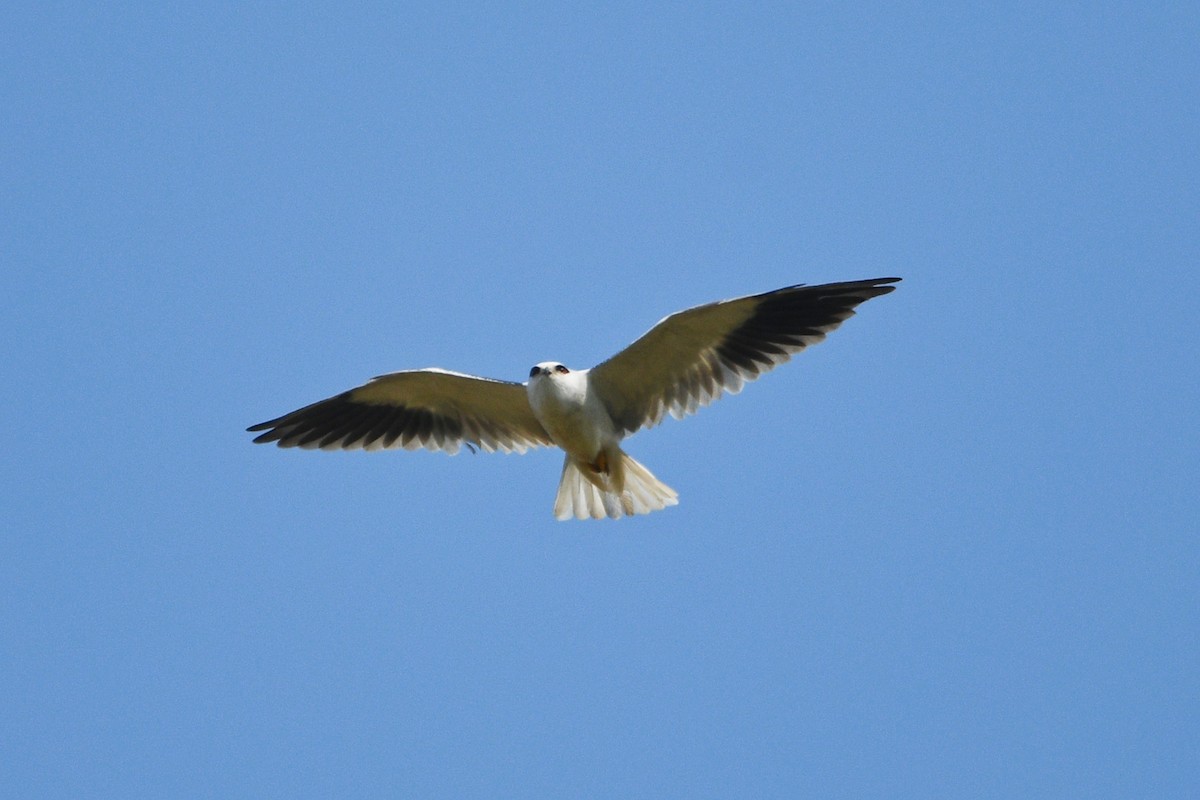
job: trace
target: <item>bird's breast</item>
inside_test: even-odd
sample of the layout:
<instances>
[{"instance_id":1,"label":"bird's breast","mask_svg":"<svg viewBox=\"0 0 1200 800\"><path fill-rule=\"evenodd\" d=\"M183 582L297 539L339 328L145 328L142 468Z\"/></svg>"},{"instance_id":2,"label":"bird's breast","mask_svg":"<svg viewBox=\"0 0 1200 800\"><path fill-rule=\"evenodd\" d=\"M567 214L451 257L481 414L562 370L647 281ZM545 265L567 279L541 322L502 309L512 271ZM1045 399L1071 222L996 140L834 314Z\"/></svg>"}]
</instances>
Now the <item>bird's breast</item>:
<instances>
[{"instance_id":1,"label":"bird's breast","mask_svg":"<svg viewBox=\"0 0 1200 800\"><path fill-rule=\"evenodd\" d=\"M557 445L566 451L585 460L592 460L608 441L615 438L614 427L611 420L602 404L587 392L586 384L570 383L552 380L548 377L530 384L528 391L530 403L536 417Z\"/></svg>"}]
</instances>

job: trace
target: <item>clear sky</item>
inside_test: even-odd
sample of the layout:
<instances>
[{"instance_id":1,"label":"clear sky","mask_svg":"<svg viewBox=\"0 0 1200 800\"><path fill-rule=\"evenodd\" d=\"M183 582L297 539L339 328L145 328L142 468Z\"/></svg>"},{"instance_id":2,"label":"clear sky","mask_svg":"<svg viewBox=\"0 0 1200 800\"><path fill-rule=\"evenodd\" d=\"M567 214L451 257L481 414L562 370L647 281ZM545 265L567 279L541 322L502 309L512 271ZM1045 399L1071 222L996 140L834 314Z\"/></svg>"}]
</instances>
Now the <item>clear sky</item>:
<instances>
[{"instance_id":1,"label":"clear sky","mask_svg":"<svg viewBox=\"0 0 1200 800\"><path fill-rule=\"evenodd\" d=\"M22 4L6 9L0 61L0 409L9 431L0 454L0 794L12 798L613 797L1193 798L1200 782L1200 458L1197 266L1200 262L1200 11L1195 3L991 4L426 4ZM637 434L626 448L681 494L678 508L619 522L556 523L551 514L560 454L313 453L252 445L245 427L397 369L434 366L519 381L542 359L586 368L617 351L670 311L785 285L890 276L905 282L792 363L694 417Z\"/></svg>"}]
</instances>

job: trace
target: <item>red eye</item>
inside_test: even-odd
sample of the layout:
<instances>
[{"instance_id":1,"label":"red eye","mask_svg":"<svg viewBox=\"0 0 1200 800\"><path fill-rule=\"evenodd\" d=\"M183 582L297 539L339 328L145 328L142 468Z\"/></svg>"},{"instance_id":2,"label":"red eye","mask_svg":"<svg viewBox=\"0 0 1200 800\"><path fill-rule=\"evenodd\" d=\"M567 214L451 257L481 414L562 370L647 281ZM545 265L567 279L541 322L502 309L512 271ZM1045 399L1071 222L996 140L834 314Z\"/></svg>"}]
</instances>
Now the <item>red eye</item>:
<instances>
[{"instance_id":1,"label":"red eye","mask_svg":"<svg viewBox=\"0 0 1200 800\"><path fill-rule=\"evenodd\" d=\"M565 374L569 373L569 369L563 365L559 364L554 367L555 371L561 374Z\"/></svg>"}]
</instances>

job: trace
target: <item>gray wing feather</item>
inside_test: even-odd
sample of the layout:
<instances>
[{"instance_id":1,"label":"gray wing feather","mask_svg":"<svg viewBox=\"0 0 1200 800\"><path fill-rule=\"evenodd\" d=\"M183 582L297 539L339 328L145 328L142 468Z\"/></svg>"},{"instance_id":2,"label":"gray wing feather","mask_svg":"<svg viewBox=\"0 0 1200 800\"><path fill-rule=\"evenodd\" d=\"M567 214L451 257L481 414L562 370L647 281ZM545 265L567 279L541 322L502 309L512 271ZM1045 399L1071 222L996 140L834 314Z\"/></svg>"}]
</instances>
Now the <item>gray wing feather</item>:
<instances>
[{"instance_id":1,"label":"gray wing feather","mask_svg":"<svg viewBox=\"0 0 1200 800\"><path fill-rule=\"evenodd\" d=\"M590 383L606 406L619 431L626 434L660 423L667 412L678 419L695 412L727 393L738 393L747 382L789 360L791 356L818 342L853 314L855 307L864 301L893 291L897 277L811 286L797 285L770 292L703 305L668 316L624 350L591 370Z\"/></svg>"},{"instance_id":2,"label":"gray wing feather","mask_svg":"<svg viewBox=\"0 0 1200 800\"><path fill-rule=\"evenodd\" d=\"M433 369L398 372L376 377L370 383L246 429L251 432L266 431L254 439L255 443L277 442L278 446L328 450L351 449L423 448L456 453L464 443L486 451L523 452L530 447L552 444L549 437L530 409L524 385Z\"/></svg>"}]
</instances>

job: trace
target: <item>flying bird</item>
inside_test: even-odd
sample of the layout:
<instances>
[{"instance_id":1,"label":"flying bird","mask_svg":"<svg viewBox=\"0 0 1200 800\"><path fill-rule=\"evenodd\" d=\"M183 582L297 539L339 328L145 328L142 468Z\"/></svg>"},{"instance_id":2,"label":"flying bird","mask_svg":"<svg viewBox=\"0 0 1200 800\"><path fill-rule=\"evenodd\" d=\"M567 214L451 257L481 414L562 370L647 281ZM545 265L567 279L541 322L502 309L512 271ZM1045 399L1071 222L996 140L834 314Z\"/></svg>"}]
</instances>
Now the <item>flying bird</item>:
<instances>
[{"instance_id":1,"label":"flying bird","mask_svg":"<svg viewBox=\"0 0 1200 800\"><path fill-rule=\"evenodd\" d=\"M682 418L783 363L808 346L817 343L851 316L860 302L892 292L900 278L879 278L813 286L799 285L699 306L667 316L625 349L592 369L574 370L554 360L536 364L525 383L496 380L433 368L395 372L377 377L366 384L246 429L260 434L253 442L312 449L427 449L455 454L463 444L486 451L523 452L534 446L558 446L566 453L553 511L557 520L614 517L653 512L678 503L678 494L620 448L625 436L658 424L667 413Z\"/></svg>"}]
</instances>

